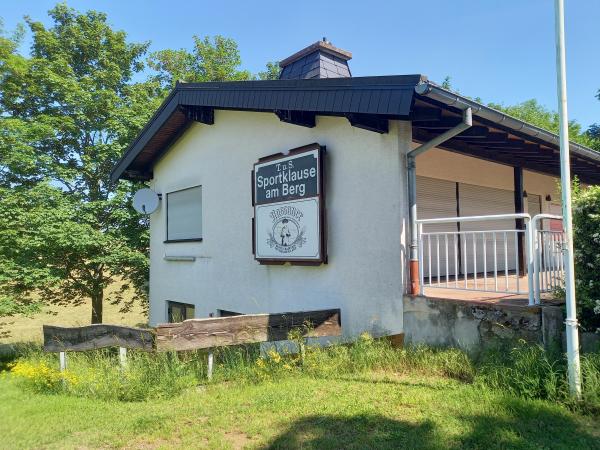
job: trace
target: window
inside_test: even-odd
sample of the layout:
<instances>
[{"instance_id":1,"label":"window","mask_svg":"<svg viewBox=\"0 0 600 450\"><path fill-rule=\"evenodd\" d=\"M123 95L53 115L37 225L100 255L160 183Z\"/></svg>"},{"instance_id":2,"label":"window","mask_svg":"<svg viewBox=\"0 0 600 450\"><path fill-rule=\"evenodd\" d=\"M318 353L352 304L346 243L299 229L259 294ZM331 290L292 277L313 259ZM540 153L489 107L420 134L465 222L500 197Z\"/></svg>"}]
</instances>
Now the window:
<instances>
[{"instance_id":1,"label":"window","mask_svg":"<svg viewBox=\"0 0 600 450\"><path fill-rule=\"evenodd\" d=\"M218 317L229 317L243 315L242 313L235 312L227 310L219 309L217 311Z\"/></svg>"},{"instance_id":2,"label":"window","mask_svg":"<svg viewBox=\"0 0 600 450\"><path fill-rule=\"evenodd\" d=\"M194 305L171 301L167 301L168 311L168 322L170 323L181 322L188 319L193 319L195 315L195 307Z\"/></svg>"},{"instance_id":3,"label":"window","mask_svg":"<svg viewBox=\"0 0 600 450\"><path fill-rule=\"evenodd\" d=\"M167 237L165 242L202 241L202 186L197 186L173 192L167 194Z\"/></svg>"}]
</instances>

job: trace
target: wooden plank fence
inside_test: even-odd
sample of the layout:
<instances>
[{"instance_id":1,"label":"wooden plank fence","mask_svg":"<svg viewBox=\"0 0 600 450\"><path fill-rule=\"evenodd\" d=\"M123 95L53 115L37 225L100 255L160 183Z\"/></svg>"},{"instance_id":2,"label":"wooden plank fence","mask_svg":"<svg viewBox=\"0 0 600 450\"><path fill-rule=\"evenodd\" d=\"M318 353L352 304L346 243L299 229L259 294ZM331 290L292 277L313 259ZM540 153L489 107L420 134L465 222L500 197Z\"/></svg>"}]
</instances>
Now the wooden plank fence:
<instances>
[{"instance_id":1,"label":"wooden plank fence","mask_svg":"<svg viewBox=\"0 0 600 450\"><path fill-rule=\"evenodd\" d=\"M83 351L108 347L116 347L154 351L182 351L281 340L286 340L290 331L297 329L303 330L304 337L341 336L340 309L272 314L259 314L203 319L193 319L178 323L162 324L153 329L145 329L103 324L99 324L72 328L43 325L44 343L44 350L50 352Z\"/></svg>"},{"instance_id":2,"label":"wooden plank fence","mask_svg":"<svg viewBox=\"0 0 600 450\"><path fill-rule=\"evenodd\" d=\"M274 314L260 314L202 319L193 319L178 323L160 324L156 329L156 347L158 351L167 350L180 351L272 341L286 340L291 330L298 329L302 330L305 337L314 337L337 336L341 335L340 309L325 310ZM310 324L308 328L303 325Z\"/></svg>"},{"instance_id":3,"label":"wooden plank fence","mask_svg":"<svg viewBox=\"0 0 600 450\"><path fill-rule=\"evenodd\" d=\"M79 327L62 327L43 325L44 345L44 350L50 352L79 351L84 351L108 347L119 347L151 351L155 349L155 331L152 329L146 329L104 324L96 324L92 325Z\"/></svg>"}]
</instances>

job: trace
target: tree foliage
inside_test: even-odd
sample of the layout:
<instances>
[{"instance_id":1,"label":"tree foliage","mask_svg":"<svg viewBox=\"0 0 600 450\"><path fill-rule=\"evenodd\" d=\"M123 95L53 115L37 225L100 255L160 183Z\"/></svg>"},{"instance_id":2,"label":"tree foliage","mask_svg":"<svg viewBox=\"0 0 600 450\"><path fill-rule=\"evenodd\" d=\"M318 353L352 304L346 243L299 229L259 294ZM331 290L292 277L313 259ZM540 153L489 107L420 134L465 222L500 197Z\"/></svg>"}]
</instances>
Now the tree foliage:
<instances>
[{"instance_id":1,"label":"tree foliage","mask_svg":"<svg viewBox=\"0 0 600 450\"><path fill-rule=\"evenodd\" d=\"M552 110L539 103L536 99L530 99L523 102L508 106L502 103L497 103L493 102L487 103L489 107L553 133L558 134L559 130L559 116L558 112ZM569 122L569 138L570 140L595 149L600 151L600 126L594 124L585 132L582 126L574 119ZM445 89L458 93L460 92L452 85L451 76L446 76L441 85ZM480 103L484 102L477 96L474 100ZM598 97L600 100L600 93Z\"/></svg>"},{"instance_id":2,"label":"tree foliage","mask_svg":"<svg viewBox=\"0 0 600 450\"><path fill-rule=\"evenodd\" d=\"M208 36L201 38L197 36L193 36L194 44L192 52L183 49L175 50L167 49L152 53L148 59L149 66L157 72L155 79L165 88L172 88L177 81L192 82L222 81L235 80L248 80L252 77L249 71L240 69L241 63L240 53L236 42L232 39L217 35L212 39Z\"/></svg>"},{"instance_id":3,"label":"tree foliage","mask_svg":"<svg viewBox=\"0 0 600 450\"><path fill-rule=\"evenodd\" d=\"M172 50L168 49L153 52L148 59L148 64L156 73L153 78L165 89L170 89L178 82L240 81L256 79L278 79L280 70L278 63L274 62L268 62L264 71L254 75L249 71L241 69L241 58L239 49L237 44L233 39L218 35L211 38L207 36L201 38L193 35L194 46L191 52L185 49Z\"/></svg>"},{"instance_id":4,"label":"tree foliage","mask_svg":"<svg viewBox=\"0 0 600 450\"><path fill-rule=\"evenodd\" d=\"M280 73L281 73L281 69L278 62L272 61L266 64L265 71L258 72L258 78L262 80L274 80L279 79Z\"/></svg>"},{"instance_id":5,"label":"tree foliage","mask_svg":"<svg viewBox=\"0 0 600 450\"><path fill-rule=\"evenodd\" d=\"M92 322L101 322L105 287L117 280L124 280L124 288L133 287L135 294L131 301L145 297L148 237L145 225L129 206L133 185L129 183L112 184L108 174L129 143L147 119L158 99L157 83L134 83L131 78L144 68L143 59L149 45L128 43L124 32L112 30L104 14L93 11L79 13L61 3L48 12L53 24L49 28L27 17L26 22L34 40L28 57L18 54L16 40L3 38L0 59L0 129L0 288L21 300L38 296L47 301L66 303L92 299ZM114 294L109 300L120 301L122 292Z\"/></svg>"},{"instance_id":6,"label":"tree foliage","mask_svg":"<svg viewBox=\"0 0 600 450\"><path fill-rule=\"evenodd\" d=\"M584 329L588 331L600 330L600 273L598 269L600 265L600 186L591 186L583 189L576 184L573 190L573 208L574 248L576 283L576 295L578 307L578 316Z\"/></svg>"},{"instance_id":7,"label":"tree foliage","mask_svg":"<svg viewBox=\"0 0 600 450\"><path fill-rule=\"evenodd\" d=\"M131 288L135 294L122 304L125 309L137 300L145 300L148 271L148 225L131 207L131 195L139 186L127 182L113 183L110 179L111 170L170 88L178 81L211 81L244 80L256 78L241 67L241 58L236 42L223 36L194 38L194 50L164 50L148 55L148 43L129 43L125 32L112 29L104 13L93 11L81 13L61 3L49 11L51 27L26 17L26 24L33 41L29 55L17 53L25 29L21 27L11 34L4 33L0 27L0 194L0 287L3 304L20 311L39 301L76 305L90 299L92 304L92 323L101 322L104 301L123 302L125 292ZM272 78L278 74L278 67L270 62L261 78ZM121 291L105 290L117 281L123 281Z\"/></svg>"},{"instance_id":8,"label":"tree foliage","mask_svg":"<svg viewBox=\"0 0 600 450\"><path fill-rule=\"evenodd\" d=\"M537 126L551 132L559 134L559 113L549 109L542 105L536 99L531 99L518 104L509 106L490 102L489 106L516 118ZM591 147L595 146L594 137L584 131L580 123L572 119L569 123L569 140Z\"/></svg>"}]
</instances>

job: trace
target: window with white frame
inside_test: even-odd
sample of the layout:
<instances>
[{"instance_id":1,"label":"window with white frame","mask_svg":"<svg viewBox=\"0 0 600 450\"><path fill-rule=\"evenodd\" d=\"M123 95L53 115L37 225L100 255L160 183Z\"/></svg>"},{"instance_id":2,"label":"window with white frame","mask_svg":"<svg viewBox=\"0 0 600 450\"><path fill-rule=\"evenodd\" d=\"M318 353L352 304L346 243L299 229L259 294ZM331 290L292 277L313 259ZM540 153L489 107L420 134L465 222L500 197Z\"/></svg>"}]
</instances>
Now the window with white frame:
<instances>
[{"instance_id":1,"label":"window with white frame","mask_svg":"<svg viewBox=\"0 0 600 450\"><path fill-rule=\"evenodd\" d=\"M166 242L197 241L202 241L202 185L168 193L167 194L167 231Z\"/></svg>"}]
</instances>

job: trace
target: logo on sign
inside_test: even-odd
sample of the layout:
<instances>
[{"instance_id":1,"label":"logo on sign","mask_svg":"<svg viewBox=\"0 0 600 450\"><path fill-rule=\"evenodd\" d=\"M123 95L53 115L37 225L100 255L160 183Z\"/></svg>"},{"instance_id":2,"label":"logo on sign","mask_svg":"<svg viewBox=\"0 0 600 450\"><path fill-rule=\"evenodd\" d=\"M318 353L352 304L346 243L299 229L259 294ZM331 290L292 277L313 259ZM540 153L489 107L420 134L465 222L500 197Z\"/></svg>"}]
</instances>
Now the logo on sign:
<instances>
[{"instance_id":1,"label":"logo on sign","mask_svg":"<svg viewBox=\"0 0 600 450\"><path fill-rule=\"evenodd\" d=\"M299 209L293 206L286 205L271 211L270 216L273 223L272 228L268 234L267 245L282 254L288 254L303 246L307 240L305 236L306 231L306 227L302 225L302 219L304 215Z\"/></svg>"}]
</instances>

